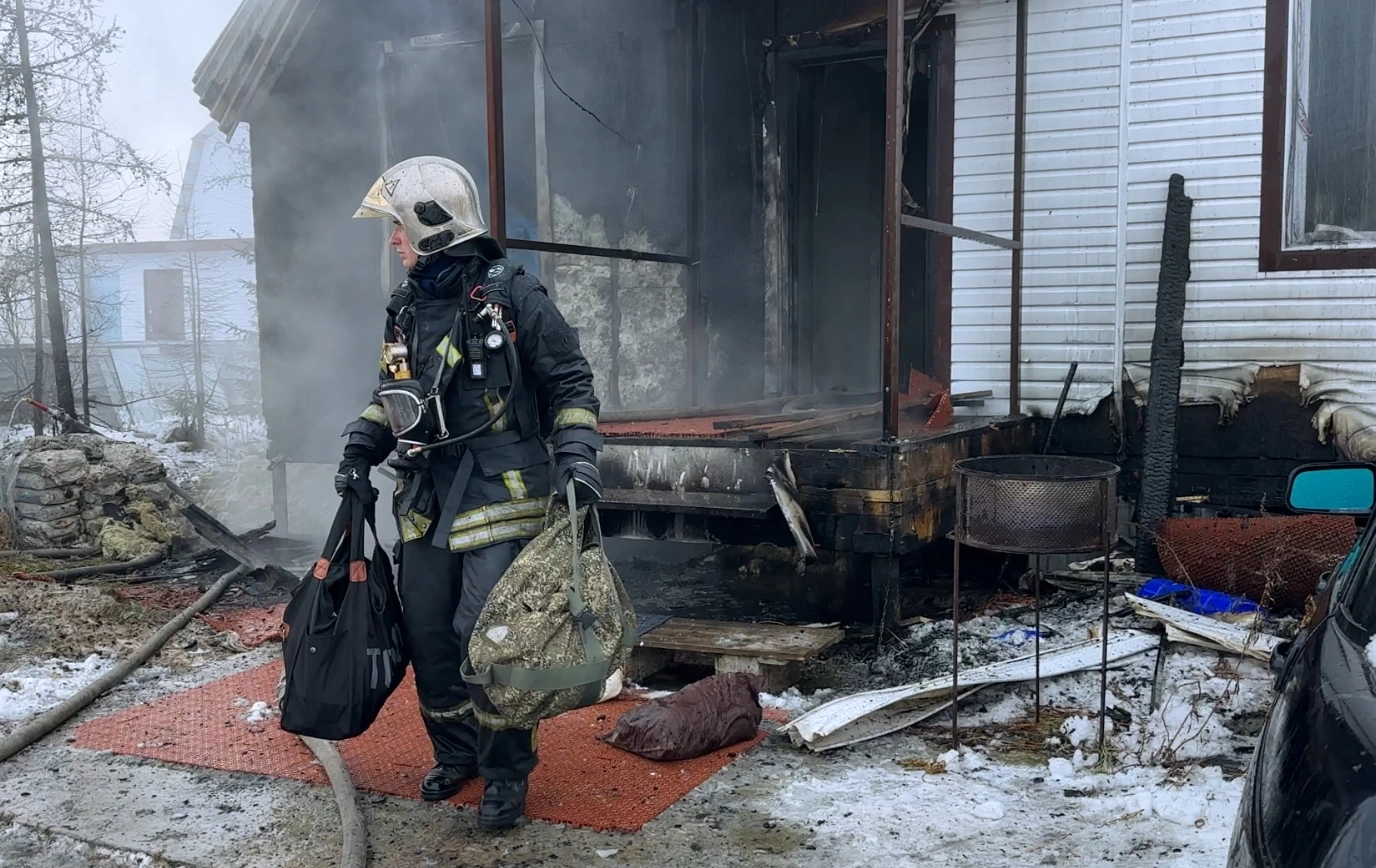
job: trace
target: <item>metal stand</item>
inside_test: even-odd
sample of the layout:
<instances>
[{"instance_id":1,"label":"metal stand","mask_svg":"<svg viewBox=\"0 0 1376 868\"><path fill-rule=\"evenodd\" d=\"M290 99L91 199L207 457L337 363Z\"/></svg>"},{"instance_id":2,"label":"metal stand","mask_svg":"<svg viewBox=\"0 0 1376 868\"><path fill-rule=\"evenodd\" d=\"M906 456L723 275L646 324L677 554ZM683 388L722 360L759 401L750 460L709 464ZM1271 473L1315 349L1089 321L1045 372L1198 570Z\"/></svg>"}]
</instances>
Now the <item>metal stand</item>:
<instances>
[{"instance_id":1,"label":"metal stand","mask_svg":"<svg viewBox=\"0 0 1376 868\"><path fill-rule=\"evenodd\" d=\"M953 535L953 618L951 718L953 747L959 750L959 691L961 592L961 548L966 545L990 551L1034 556L1034 614L1035 718L1040 724L1042 700L1041 681L1041 590L1044 554L1083 554L1097 546L1104 556L1104 573L1100 670L1099 753L1102 758L1106 742L1108 646L1110 623L1112 553L1116 534L1116 465L1090 459L1036 456L1005 456L964 460L956 463L958 512L957 527ZM1059 504L1069 513L1065 521L1048 530L1034 531L1038 517L1053 516Z\"/></svg>"},{"instance_id":2,"label":"metal stand","mask_svg":"<svg viewBox=\"0 0 1376 868\"><path fill-rule=\"evenodd\" d=\"M1042 568L1041 555L1036 555L1035 559L1034 586L1034 633L1035 699L1034 720L1038 725L1041 720L1041 679L1040 662L1041 590Z\"/></svg>"}]
</instances>

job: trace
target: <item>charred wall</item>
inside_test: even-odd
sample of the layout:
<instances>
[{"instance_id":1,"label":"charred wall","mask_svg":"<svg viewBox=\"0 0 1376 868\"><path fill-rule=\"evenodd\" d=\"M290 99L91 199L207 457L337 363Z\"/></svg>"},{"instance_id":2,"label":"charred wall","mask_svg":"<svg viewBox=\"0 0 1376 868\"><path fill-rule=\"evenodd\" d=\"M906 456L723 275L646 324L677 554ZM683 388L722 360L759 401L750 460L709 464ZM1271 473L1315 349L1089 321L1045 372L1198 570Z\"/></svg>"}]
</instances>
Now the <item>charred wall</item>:
<instances>
[{"instance_id":1,"label":"charred wall","mask_svg":"<svg viewBox=\"0 0 1376 868\"><path fill-rule=\"evenodd\" d=\"M433 0L390 6L349 0L317 14L273 90L252 117L258 282L265 411L274 453L294 462L332 462L339 451L339 432L366 402L376 383L376 354L385 296L381 280L382 239L377 223L349 219L383 165L378 69L383 41L405 48L413 37L445 33L464 41L482 38L482 2ZM689 134L685 5L676 0L524 0L522 9L546 26L548 179L556 216L553 237L566 242L635 247L678 254L687 253ZM522 261L547 264L553 293L571 321L583 331L603 386L620 355L625 403L677 404L684 381L686 286L681 267L619 263L620 313L614 310L608 261L525 255ZM464 57L387 89L393 161L446 148L462 158L486 194L484 82L470 74L474 64ZM533 105L535 48L528 42L506 51L508 208L527 224L534 219ZM604 335L617 315L629 326L619 352ZM525 18L506 2L503 23L509 29ZM534 234L519 218L509 224L513 237Z\"/></svg>"},{"instance_id":2,"label":"charred wall","mask_svg":"<svg viewBox=\"0 0 1376 868\"><path fill-rule=\"evenodd\" d=\"M534 236L536 176L533 124L536 63L547 66L544 100L553 240L687 255L696 228L699 257L696 292L685 267L520 253L517 260L537 268L569 320L579 329L608 407L670 407L687 402L690 329L695 328L701 403L745 401L763 394L766 341L762 126L772 93L765 62L780 33L821 28L865 12L873 3L819 3L812 0L527 0L503 3L505 31L544 21L543 59L531 44L506 43L508 229L513 238ZM265 410L275 453L295 462L330 462L338 452L340 430L367 400L375 382L375 351L382 314L381 234L376 224L348 219L383 165L378 68L384 40L406 49L413 37L451 33L451 41L474 42L483 34L481 0L425 0L388 7L363 0L342 0L317 14L271 93L250 119L253 140L255 205ZM486 193L484 84L475 70L481 47L468 46L466 60L445 60L387 89L393 161L443 148L462 158ZM694 179L691 169L695 137L701 159Z\"/></svg>"},{"instance_id":3,"label":"charred wall","mask_svg":"<svg viewBox=\"0 0 1376 868\"><path fill-rule=\"evenodd\" d=\"M1302 463L1333 461L1338 457L1332 445L1319 444L1313 426L1313 409L1300 405L1296 367L1263 369L1253 387L1254 396L1229 424L1221 424L1217 406L1180 407L1177 428L1177 470L1174 482L1175 497L1207 495L1210 505L1251 510L1284 511L1284 496L1289 474ZM1124 468L1119 484L1120 495L1135 501L1138 494L1144 439L1145 409L1125 401L1127 440L1125 453L1121 458L1110 420L1110 401L1103 401L1094 415L1067 417L1057 427L1053 451L1097 457L1118 462Z\"/></svg>"}]
</instances>

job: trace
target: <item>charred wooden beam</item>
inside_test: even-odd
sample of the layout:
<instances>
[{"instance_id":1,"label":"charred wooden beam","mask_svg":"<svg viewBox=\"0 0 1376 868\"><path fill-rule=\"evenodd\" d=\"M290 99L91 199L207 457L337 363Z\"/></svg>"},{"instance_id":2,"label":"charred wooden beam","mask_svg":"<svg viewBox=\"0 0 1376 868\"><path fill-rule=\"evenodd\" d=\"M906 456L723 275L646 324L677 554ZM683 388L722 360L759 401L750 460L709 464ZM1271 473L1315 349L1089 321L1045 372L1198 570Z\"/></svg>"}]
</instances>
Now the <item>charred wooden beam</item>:
<instances>
[{"instance_id":1,"label":"charred wooden beam","mask_svg":"<svg viewBox=\"0 0 1376 868\"><path fill-rule=\"evenodd\" d=\"M1141 486L1138 503L1137 569L1148 573L1160 567L1156 546L1156 528L1170 513L1176 464L1176 428L1184 350L1183 328L1186 304L1186 287L1191 274L1190 251L1190 225L1193 201L1185 192L1185 178L1174 173L1169 180L1155 316Z\"/></svg>"}]
</instances>

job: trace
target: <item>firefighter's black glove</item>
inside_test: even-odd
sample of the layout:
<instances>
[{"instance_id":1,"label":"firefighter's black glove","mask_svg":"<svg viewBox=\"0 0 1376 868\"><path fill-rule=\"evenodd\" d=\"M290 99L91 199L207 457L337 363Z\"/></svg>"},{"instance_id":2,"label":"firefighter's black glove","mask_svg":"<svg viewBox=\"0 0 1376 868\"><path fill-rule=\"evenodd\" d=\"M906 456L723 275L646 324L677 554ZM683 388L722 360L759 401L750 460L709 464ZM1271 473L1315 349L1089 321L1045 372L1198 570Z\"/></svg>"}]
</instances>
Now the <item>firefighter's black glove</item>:
<instances>
[{"instance_id":1,"label":"firefighter's black glove","mask_svg":"<svg viewBox=\"0 0 1376 868\"><path fill-rule=\"evenodd\" d=\"M593 505L601 500L603 490L600 475L595 462L603 443L602 436L592 429L580 427L571 427L556 431L551 438L557 474L557 495L561 500L566 498L569 481L576 484L575 497L579 508Z\"/></svg>"},{"instance_id":2,"label":"firefighter's black glove","mask_svg":"<svg viewBox=\"0 0 1376 868\"><path fill-rule=\"evenodd\" d=\"M593 506L602 499L602 484L599 471L594 463L583 460L565 460L558 463L558 488L557 493L560 499L566 499L569 481L575 483L575 496L578 508Z\"/></svg>"},{"instance_id":3,"label":"firefighter's black glove","mask_svg":"<svg viewBox=\"0 0 1376 868\"><path fill-rule=\"evenodd\" d=\"M377 502L378 492L370 485L369 476L371 463L363 457L346 453L335 476L335 491L342 497L352 494L358 497L365 506Z\"/></svg>"}]
</instances>

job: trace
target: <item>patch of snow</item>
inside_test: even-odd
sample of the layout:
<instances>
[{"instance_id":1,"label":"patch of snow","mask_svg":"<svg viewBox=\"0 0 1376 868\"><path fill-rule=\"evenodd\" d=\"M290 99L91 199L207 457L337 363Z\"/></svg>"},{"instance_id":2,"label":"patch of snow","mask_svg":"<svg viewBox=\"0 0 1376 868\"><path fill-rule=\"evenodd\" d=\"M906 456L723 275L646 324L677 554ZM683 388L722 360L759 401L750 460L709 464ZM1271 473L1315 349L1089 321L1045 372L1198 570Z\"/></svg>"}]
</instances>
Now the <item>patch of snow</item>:
<instances>
[{"instance_id":1,"label":"patch of snow","mask_svg":"<svg viewBox=\"0 0 1376 868\"><path fill-rule=\"evenodd\" d=\"M781 710L785 712L791 717L797 717L828 701L835 695L836 691L831 689L825 689L819 690L810 695L803 694L795 687L790 687L784 692L777 696L762 692L759 696L760 703L763 708Z\"/></svg>"},{"instance_id":2,"label":"patch of snow","mask_svg":"<svg viewBox=\"0 0 1376 868\"><path fill-rule=\"evenodd\" d=\"M257 701L252 704L245 718L246 722L252 724L261 723L271 718L274 714L268 703L263 701Z\"/></svg>"},{"instance_id":3,"label":"patch of snow","mask_svg":"<svg viewBox=\"0 0 1376 868\"><path fill-rule=\"evenodd\" d=\"M16 622L20 616L18 612L4 612L0 614L0 624L10 624Z\"/></svg>"},{"instance_id":4,"label":"patch of snow","mask_svg":"<svg viewBox=\"0 0 1376 868\"><path fill-rule=\"evenodd\" d=\"M1159 710L1134 719L1130 727L1116 739L1121 750L1147 764L1212 757L1235 754L1240 740L1236 732L1227 724L1236 716L1248 713L1264 713L1269 707L1272 695L1271 675L1264 663L1199 649L1181 648L1168 655Z\"/></svg>"},{"instance_id":5,"label":"patch of snow","mask_svg":"<svg viewBox=\"0 0 1376 868\"><path fill-rule=\"evenodd\" d=\"M966 747L962 746L959 752L950 750L940 756L939 761L945 765L948 773L956 774L980 771L988 766L987 758L984 754Z\"/></svg>"},{"instance_id":6,"label":"patch of snow","mask_svg":"<svg viewBox=\"0 0 1376 868\"><path fill-rule=\"evenodd\" d=\"M1074 716L1064 721L1061 727L1061 731L1066 737L1070 746L1078 748L1097 734L1097 726L1085 716Z\"/></svg>"},{"instance_id":7,"label":"patch of snow","mask_svg":"<svg viewBox=\"0 0 1376 868\"><path fill-rule=\"evenodd\" d=\"M1059 757L1054 757L1048 760L1049 775L1053 780L1062 781L1074 778L1076 774L1076 770L1074 765L1071 760Z\"/></svg>"},{"instance_id":8,"label":"patch of snow","mask_svg":"<svg viewBox=\"0 0 1376 868\"><path fill-rule=\"evenodd\" d=\"M1368 662L1375 670L1376 668L1376 636L1374 636L1366 648L1365 655Z\"/></svg>"},{"instance_id":9,"label":"patch of snow","mask_svg":"<svg viewBox=\"0 0 1376 868\"><path fill-rule=\"evenodd\" d=\"M114 665L114 661L92 654L83 661L75 662L55 659L22 667L0 675L0 722L17 722L26 720L59 704L97 679Z\"/></svg>"},{"instance_id":10,"label":"patch of snow","mask_svg":"<svg viewBox=\"0 0 1376 868\"><path fill-rule=\"evenodd\" d=\"M975 807L972 812L973 816L981 819L990 820L1001 820L1005 815L1005 810L1003 805L997 801L987 801Z\"/></svg>"},{"instance_id":11,"label":"patch of snow","mask_svg":"<svg viewBox=\"0 0 1376 868\"><path fill-rule=\"evenodd\" d=\"M162 859L147 853L114 849L71 838L51 831L34 829L17 823L0 824L0 866L19 865L18 861L10 862L8 856L31 858L34 853L42 852L46 858L44 865L85 866L104 868L155 868L169 864Z\"/></svg>"}]
</instances>

